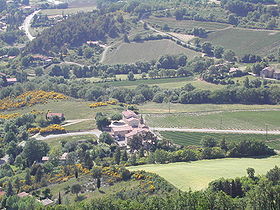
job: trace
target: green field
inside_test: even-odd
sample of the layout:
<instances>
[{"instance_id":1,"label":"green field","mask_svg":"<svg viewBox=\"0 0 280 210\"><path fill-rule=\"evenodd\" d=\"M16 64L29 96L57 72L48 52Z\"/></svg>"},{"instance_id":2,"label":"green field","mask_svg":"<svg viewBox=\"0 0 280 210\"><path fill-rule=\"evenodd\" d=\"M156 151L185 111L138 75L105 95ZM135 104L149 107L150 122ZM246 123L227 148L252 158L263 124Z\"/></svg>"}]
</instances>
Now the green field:
<instances>
[{"instance_id":1,"label":"green field","mask_svg":"<svg viewBox=\"0 0 280 210\"><path fill-rule=\"evenodd\" d=\"M96 113L99 112L112 113L117 112L121 112L124 108L116 105L100 107L92 109L93 108L89 108L89 104L93 102L88 101L69 99L70 100L50 101L45 104L38 104L30 107L26 107L12 111L8 111L2 112L5 114L14 112L22 114L31 112L33 110L42 111L46 113L49 111L52 112L64 113L66 120L83 119L94 119Z\"/></svg>"},{"instance_id":2,"label":"green field","mask_svg":"<svg viewBox=\"0 0 280 210\"><path fill-rule=\"evenodd\" d=\"M280 130L280 111L237 111L235 112L220 112L198 113L189 113L167 114L151 114L145 115L145 119L148 125L152 127L181 128L197 128L218 129L222 129L259 130L266 130L265 126L267 125L269 130Z\"/></svg>"},{"instance_id":3,"label":"green field","mask_svg":"<svg viewBox=\"0 0 280 210\"><path fill-rule=\"evenodd\" d=\"M171 28L176 29L174 28L185 29L190 29L202 27L203 28L210 31L222 29L226 28L230 26L229 24L220 23L210 22L206 22L190 20L186 20L178 21L174 18L163 18L151 17L145 21L151 24L160 26L161 27L165 24L166 24Z\"/></svg>"},{"instance_id":4,"label":"green field","mask_svg":"<svg viewBox=\"0 0 280 210\"><path fill-rule=\"evenodd\" d=\"M184 54L190 59L195 58L193 57L198 56L201 54L192 50L182 47L178 45L172 41L168 40L156 40L152 41L147 41L139 43L123 43L119 45L119 46L115 48L110 50L107 54L104 63L107 64L117 64L134 63L138 61L147 61L156 60L160 57L164 55L173 55Z\"/></svg>"},{"instance_id":5,"label":"green field","mask_svg":"<svg viewBox=\"0 0 280 210\"><path fill-rule=\"evenodd\" d=\"M280 105L257 105L235 104L179 104L171 103L170 106L170 110L172 114L175 113L180 113L184 112L187 113L200 112L223 111L232 111L257 110L261 111L264 110L274 110L272 109L280 110ZM151 103L146 103L138 107L139 108L141 113L144 114L158 114L169 113L169 104L165 103L160 104L149 102Z\"/></svg>"},{"instance_id":6,"label":"green field","mask_svg":"<svg viewBox=\"0 0 280 210\"><path fill-rule=\"evenodd\" d=\"M274 157L256 159L258 158L230 158L210 160L203 160L190 162L186 162L157 165L155 164L145 165L130 167L127 169L134 170L143 170L155 173L159 175L164 178L179 189L186 191L190 189L195 190L199 190L203 189L207 187L209 182L223 177L226 178L232 178L246 176L246 169L250 167L254 168L256 172L256 175L261 175L265 173L276 165L280 166L280 159L279 155Z\"/></svg>"},{"instance_id":7,"label":"green field","mask_svg":"<svg viewBox=\"0 0 280 210\"><path fill-rule=\"evenodd\" d=\"M201 112L222 111L236 111L241 110L239 111L248 110L265 110L280 109L280 105L256 105L234 104L185 104L173 103L171 104L170 105L170 109L171 113L181 113L183 112L188 113ZM151 103L146 103L140 106L139 107L141 113L144 114L158 114L169 113L169 104L165 103L155 103L149 102Z\"/></svg>"},{"instance_id":8,"label":"green field","mask_svg":"<svg viewBox=\"0 0 280 210\"><path fill-rule=\"evenodd\" d=\"M185 86L188 83L192 84L195 87L199 89L206 90L210 90L208 89L214 90L222 88L224 86L214 84L199 80L195 78L191 77L181 77L179 78L172 78L152 79L139 80L131 81L126 80L109 82L105 83L108 84L117 87L135 88L139 85L143 84L151 86L156 85L162 88L170 89L181 88ZM103 86L104 83L99 83Z\"/></svg>"},{"instance_id":9,"label":"green field","mask_svg":"<svg viewBox=\"0 0 280 210\"><path fill-rule=\"evenodd\" d=\"M90 12L96 9L96 6L87 6L85 7L76 7L64 9L46 9L41 11L40 14L52 16L50 15L67 15L76 14L80 12Z\"/></svg>"},{"instance_id":10,"label":"green field","mask_svg":"<svg viewBox=\"0 0 280 210\"><path fill-rule=\"evenodd\" d=\"M224 47L224 48L233 50L239 56L250 53L264 56L270 53L275 52L278 50L280 42L280 32L269 31L263 30L255 30L236 28L232 28L224 30L210 33L206 39L206 41L209 41L215 45L219 45Z\"/></svg>"},{"instance_id":11,"label":"green field","mask_svg":"<svg viewBox=\"0 0 280 210\"><path fill-rule=\"evenodd\" d=\"M70 142L74 142L82 140L86 141L95 140L98 138L94 135L81 135L79 136L73 136L63 137L55 138L44 140L44 142L45 142L49 145L51 149L54 149L60 151L62 148L61 142L63 141Z\"/></svg>"},{"instance_id":12,"label":"green field","mask_svg":"<svg viewBox=\"0 0 280 210\"><path fill-rule=\"evenodd\" d=\"M278 150L280 150L280 135L272 135L252 134L230 134L208 133L201 133L195 132L191 133L187 132L179 132L163 131L159 133L161 135L163 139L168 140L180 145L187 146L191 145L200 146L201 144L201 139L205 136L210 136L214 138L219 141L224 138L225 138L226 141L231 142L236 142L244 140L259 141L261 141L272 148Z\"/></svg>"}]
</instances>

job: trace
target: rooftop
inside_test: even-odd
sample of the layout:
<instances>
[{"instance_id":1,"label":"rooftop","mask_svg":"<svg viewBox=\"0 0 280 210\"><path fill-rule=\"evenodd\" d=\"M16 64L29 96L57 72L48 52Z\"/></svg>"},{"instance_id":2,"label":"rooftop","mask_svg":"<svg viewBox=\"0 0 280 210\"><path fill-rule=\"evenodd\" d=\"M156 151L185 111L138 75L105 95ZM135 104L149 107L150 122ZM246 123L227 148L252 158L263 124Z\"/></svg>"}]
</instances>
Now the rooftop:
<instances>
[{"instance_id":1,"label":"rooftop","mask_svg":"<svg viewBox=\"0 0 280 210\"><path fill-rule=\"evenodd\" d=\"M47 115L47 117L52 117L56 116L60 117L64 117L64 114L62 113L50 113L50 111Z\"/></svg>"},{"instance_id":2,"label":"rooftop","mask_svg":"<svg viewBox=\"0 0 280 210\"><path fill-rule=\"evenodd\" d=\"M22 193L16 194L20 197L24 197L29 196L29 193L25 192L20 192Z\"/></svg>"},{"instance_id":3,"label":"rooftop","mask_svg":"<svg viewBox=\"0 0 280 210\"><path fill-rule=\"evenodd\" d=\"M122 113L125 118L136 117L137 117L136 113L130 110L125 110L127 111L123 111Z\"/></svg>"},{"instance_id":4,"label":"rooftop","mask_svg":"<svg viewBox=\"0 0 280 210\"><path fill-rule=\"evenodd\" d=\"M132 127L127 125L125 126L117 127L113 127L112 130L114 132L128 131L132 130Z\"/></svg>"}]
</instances>

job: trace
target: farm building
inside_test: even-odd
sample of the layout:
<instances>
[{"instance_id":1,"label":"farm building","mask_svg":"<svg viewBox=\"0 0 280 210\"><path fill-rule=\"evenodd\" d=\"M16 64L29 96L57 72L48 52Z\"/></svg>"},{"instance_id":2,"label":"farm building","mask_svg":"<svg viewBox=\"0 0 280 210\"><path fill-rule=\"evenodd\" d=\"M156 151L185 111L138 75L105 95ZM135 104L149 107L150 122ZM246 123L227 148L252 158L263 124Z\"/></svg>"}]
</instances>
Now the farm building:
<instances>
[{"instance_id":1,"label":"farm building","mask_svg":"<svg viewBox=\"0 0 280 210\"><path fill-rule=\"evenodd\" d=\"M48 112L46 118L49 119L50 119L56 116L57 117L59 117L62 121L64 118L64 114L62 113L54 113Z\"/></svg>"},{"instance_id":2,"label":"farm building","mask_svg":"<svg viewBox=\"0 0 280 210\"><path fill-rule=\"evenodd\" d=\"M262 71L261 69L260 76L263 78L273 78L279 80L280 80L280 71L279 69L275 69L272 67L268 67L264 68Z\"/></svg>"}]
</instances>

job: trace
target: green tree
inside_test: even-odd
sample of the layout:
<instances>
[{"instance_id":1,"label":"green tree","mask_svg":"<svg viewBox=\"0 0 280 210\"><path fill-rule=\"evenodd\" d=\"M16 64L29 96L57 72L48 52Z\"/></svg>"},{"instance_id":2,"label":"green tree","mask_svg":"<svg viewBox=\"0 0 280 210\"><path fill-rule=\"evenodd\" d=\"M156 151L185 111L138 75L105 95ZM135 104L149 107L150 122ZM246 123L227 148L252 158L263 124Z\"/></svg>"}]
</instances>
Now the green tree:
<instances>
[{"instance_id":1,"label":"green tree","mask_svg":"<svg viewBox=\"0 0 280 210\"><path fill-rule=\"evenodd\" d=\"M133 72L129 72L128 76L127 77L129 81L134 81L135 80Z\"/></svg>"},{"instance_id":2,"label":"green tree","mask_svg":"<svg viewBox=\"0 0 280 210\"><path fill-rule=\"evenodd\" d=\"M46 154L49 152L50 149L47 143L46 143L42 141L32 140L28 140L30 141L27 141L25 146L23 150L23 158L25 158L28 165L29 166L31 166L32 165L34 161L41 161L42 157L47 155Z\"/></svg>"},{"instance_id":3,"label":"green tree","mask_svg":"<svg viewBox=\"0 0 280 210\"><path fill-rule=\"evenodd\" d=\"M80 184L75 184L71 186L71 193L76 194L76 197L78 197L78 194L81 192L82 188Z\"/></svg>"},{"instance_id":4,"label":"green tree","mask_svg":"<svg viewBox=\"0 0 280 210\"><path fill-rule=\"evenodd\" d=\"M216 140L212 137L210 136L204 136L201 141L201 145L204 147L215 147L217 144Z\"/></svg>"},{"instance_id":5,"label":"green tree","mask_svg":"<svg viewBox=\"0 0 280 210\"><path fill-rule=\"evenodd\" d=\"M249 178L254 179L255 175L254 177L255 171L253 168L247 168L246 170Z\"/></svg>"},{"instance_id":6,"label":"green tree","mask_svg":"<svg viewBox=\"0 0 280 210\"><path fill-rule=\"evenodd\" d=\"M30 172L30 169L27 168L26 170L25 181L26 186L27 185L31 185L32 184Z\"/></svg>"},{"instance_id":7,"label":"green tree","mask_svg":"<svg viewBox=\"0 0 280 210\"><path fill-rule=\"evenodd\" d=\"M118 147L115 152L114 155L114 159L116 164L119 165L121 157L121 152L119 147Z\"/></svg>"},{"instance_id":8,"label":"green tree","mask_svg":"<svg viewBox=\"0 0 280 210\"><path fill-rule=\"evenodd\" d=\"M128 159L128 157L126 149L125 149L122 155L122 161L127 161Z\"/></svg>"},{"instance_id":9,"label":"green tree","mask_svg":"<svg viewBox=\"0 0 280 210\"><path fill-rule=\"evenodd\" d=\"M97 178L97 185L98 191L100 189L101 185L101 179L99 178Z\"/></svg>"},{"instance_id":10,"label":"green tree","mask_svg":"<svg viewBox=\"0 0 280 210\"><path fill-rule=\"evenodd\" d=\"M99 138L99 142L101 142L111 145L114 141L113 137L107 132L103 132L100 136Z\"/></svg>"},{"instance_id":11,"label":"green tree","mask_svg":"<svg viewBox=\"0 0 280 210\"><path fill-rule=\"evenodd\" d=\"M11 182L9 181L7 185L6 195L9 196L15 195L14 194L13 187Z\"/></svg>"},{"instance_id":12,"label":"green tree","mask_svg":"<svg viewBox=\"0 0 280 210\"><path fill-rule=\"evenodd\" d=\"M227 61L232 62L236 61L235 52L231 50L226 50L224 53L224 59Z\"/></svg>"}]
</instances>

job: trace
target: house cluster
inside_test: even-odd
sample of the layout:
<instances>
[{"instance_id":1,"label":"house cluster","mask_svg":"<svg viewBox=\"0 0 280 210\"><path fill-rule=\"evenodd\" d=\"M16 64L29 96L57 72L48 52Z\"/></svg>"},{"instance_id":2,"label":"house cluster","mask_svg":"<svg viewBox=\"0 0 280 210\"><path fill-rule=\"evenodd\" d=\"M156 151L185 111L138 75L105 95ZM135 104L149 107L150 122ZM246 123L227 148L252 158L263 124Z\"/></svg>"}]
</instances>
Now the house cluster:
<instances>
[{"instance_id":1,"label":"house cluster","mask_svg":"<svg viewBox=\"0 0 280 210\"><path fill-rule=\"evenodd\" d=\"M53 57L43 56L45 55L35 54L37 55L33 55L31 56L33 61L44 65L48 65L52 64L53 60Z\"/></svg>"},{"instance_id":2,"label":"house cluster","mask_svg":"<svg viewBox=\"0 0 280 210\"><path fill-rule=\"evenodd\" d=\"M67 159L68 153L63 153L59 158L59 160L61 163L65 163ZM43 163L44 163L50 160L51 159L47 156L43 156L41 160L42 162Z\"/></svg>"},{"instance_id":3,"label":"house cluster","mask_svg":"<svg viewBox=\"0 0 280 210\"><path fill-rule=\"evenodd\" d=\"M275 79L280 80L280 69L276 69L272 67L268 67L264 68L262 71L261 69L260 76L263 78L271 78Z\"/></svg>"},{"instance_id":4,"label":"house cluster","mask_svg":"<svg viewBox=\"0 0 280 210\"><path fill-rule=\"evenodd\" d=\"M0 72L0 78L2 78L2 80L6 83L3 85L7 86L8 85L12 85L17 82L17 78L11 78L7 77L7 75L3 73Z\"/></svg>"},{"instance_id":5,"label":"house cluster","mask_svg":"<svg viewBox=\"0 0 280 210\"><path fill-rule=\"evenodd\" d=\"M112 122L110 126L109 126L111 129L111 133L109 133L113 136L120 146L125 146L127 145L127 141L132 138L136 135L142 134L146 132L149 132L149 128L144 124L142 117L141 117L134 112L130 110L127 110L122 112L122 120Z\"/></svg>"},{"instance_id":6,"label":"house cluster","mask_svg":"<svg viewBox=\"0 0 280 210\"><path fill-rule=\"evenodd\" d=\"M50 198L45 198L47 199L39 200L38 199L36 200L42 204L42 205L47 206L54 204L55 202L49 199ZM21 198L29 196L31 197L33 196L26 192L21 192L16 195ZM0 197L5 195L6 193L0 186Z\"/></svg>"}]
</instances>

